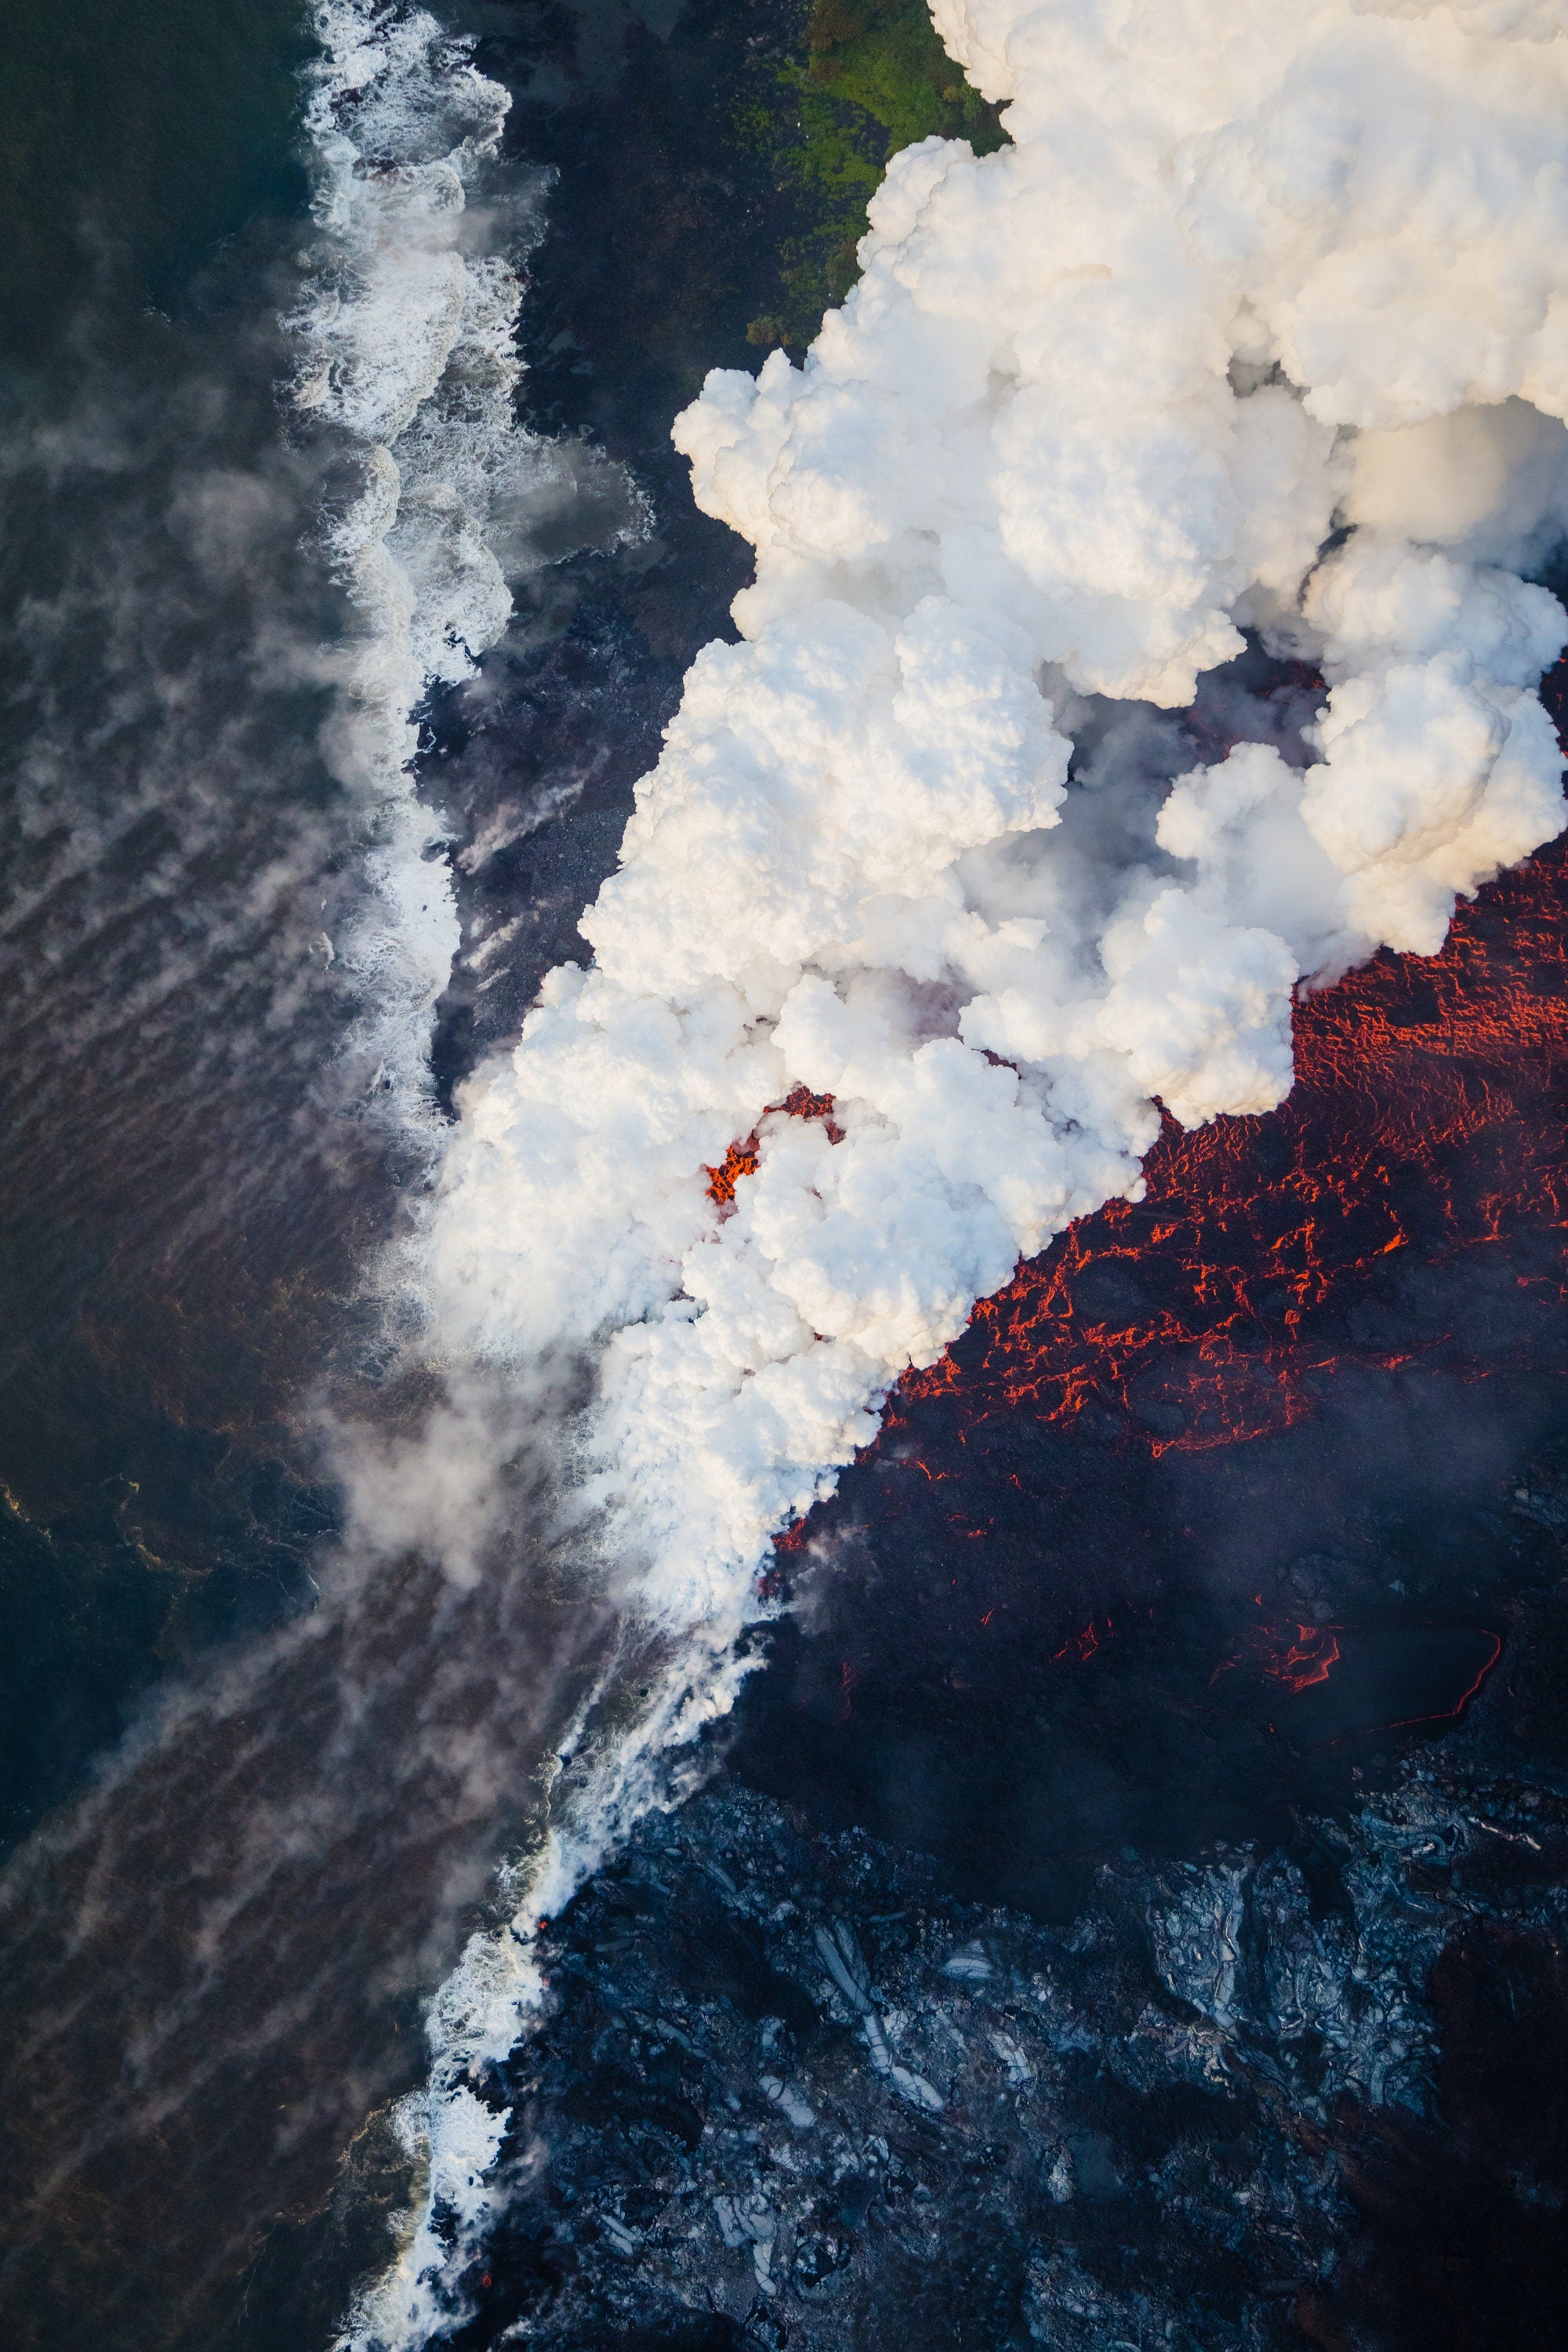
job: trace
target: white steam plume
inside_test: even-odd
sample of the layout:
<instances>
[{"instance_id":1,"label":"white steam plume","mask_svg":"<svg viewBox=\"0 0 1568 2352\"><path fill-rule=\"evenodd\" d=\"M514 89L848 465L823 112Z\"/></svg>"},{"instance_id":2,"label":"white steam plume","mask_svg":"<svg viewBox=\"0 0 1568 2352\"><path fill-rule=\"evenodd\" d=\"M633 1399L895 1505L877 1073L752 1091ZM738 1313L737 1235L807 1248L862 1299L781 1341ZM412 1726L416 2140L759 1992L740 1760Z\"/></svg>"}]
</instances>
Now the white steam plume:
<instances>
[{"instance_id":1,"label":"white steam plume","mask_svg":"<svg viewBox=\"0 0 1568 2352\"><path fill-rule=\"evenodd\" d=\"M552 972L514 1055L473 1082L423 1248L437 1347L503 1363L559 1343L603 1343L591 1444L657 1612L732 1633L771 1533L833 1485L903 1368L932 1360L1019 1258L1110 1196L1133 1192L1161 1102L1184 1124L1273 1107L1289 1087L1291 991L1387 945L1436 950L1456 899L1561 827L1560 758L1534 686L1564 641L1562 607L1505 567L1540 553L1568 513L1568 47L1556 7L1308 5L1284 14L1266 0L934 0L943 40L1004 117L1014 144L986 157L933 138L898 156L873 204L860 282L798 369L775 352L758 377L718 372L675 427L701 504L752 541L758 574L734 608L745 642L700 654L610 879L582 924L595 961ZM1107 809L1126 782L1068 791L1068 730L1089 693L1177 708L1243 645L1239 626L1319 664L1331 689L1304 768L1256 743L1176 781L1149 835L1110 855ZM755 1128L761 1160L721 1222L704 1171ZM833 1095L843 1132L769 1112L796 1085Z\"/></svg>"},{"instance_id":2,"label":"white steam plume","mask_svg":"<svg viewBox=\"0 0 1568 2352\"><path fill-rule=\"evenodd\" d=\"M515 1053L473 1080L419 1251L432 1355L504 1368L557 1349L597 1353L583 1451L643 1607L710 1660L726 1656L772 1532L830 1488L905 1366L930 1363L1025 1255L1112 1195L1134 1195L1161 1103L1184 1124L1272 1108L1289 1088L1291 995L1375 950L1436 950L1456 900L1562 827L1561 759L1534 687L1568 636L1558 602L1517 576L1557 545L1568 513L1568 37L1555 0L932 0L945 45L1004 116L1013 144L985 157L934 138L898 156L872 205L860 282L797 369L775 352L757 378L721 371L675 426L700 501L757 548L756 583L735 604L743 642L700 654L610 879L582 923L595 962L552 973ZM475 1944L434 2013L437 2070L426 2111L439 2209L357 2325L359 2342L420 2344L457 2308L446 2287L484 2223L500 2122L465 2086L471 2067L505 2051L537 1989L523 1927ZM1243 648L1242 629L1321 670L1328 698L1305 744L1244 743L1219 763L1152 779L1129 747ZM519 1914L553 1906L615 1825L585 1803L581 1847L555 1853ZM754 1130L759 1163L718 1212L706 1171ZM771 1110L796 1086L833 1095L837 1128ZM667 1697L643 1741L690 1727ZM1072 732L1099 747L1068 786Z\"/></svg>"}]
</instances>

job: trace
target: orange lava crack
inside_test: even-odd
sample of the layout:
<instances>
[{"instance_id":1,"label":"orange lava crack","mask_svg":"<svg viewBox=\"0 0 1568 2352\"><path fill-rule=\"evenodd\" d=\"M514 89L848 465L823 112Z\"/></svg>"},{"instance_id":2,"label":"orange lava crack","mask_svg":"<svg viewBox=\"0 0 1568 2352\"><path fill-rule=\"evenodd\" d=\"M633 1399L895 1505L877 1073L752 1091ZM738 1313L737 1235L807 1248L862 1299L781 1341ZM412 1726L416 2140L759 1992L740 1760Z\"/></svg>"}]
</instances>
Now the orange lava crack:
<instances>
[{"instance_id":1,"label":"orange lava crack","mask_svg":"<svg viewBox=\"0 0 1568 2352\"><path fill-rule=\"evenodd\" d=\"M730 1144L721 1165L706 1168L709 1198L722 1211L732 1210L736 1187L741 1178L755 1173L760 1162L760 1126L742 1140ZM767 1106L763 1117L777 1114L822 1121L831 1143L842 1141L844 1131L833 1118L834 1098L830 1094L816 1095L800 1085L780 1102Z\"/></svg>"},{"instance_id":2,"label":"orange lava crack","mask_svg":"<svg viewBox=\"0 0 1568 2352\"><path fill-rule=\"evenodd\" d=\"M1146 1164L1142 1203L1114 1202L1079 1223L977 1308L957 1352L903 1378L888 1412L889 1435L897 1435L900 1402L945 1396L967 1426L1002 1411L1062 1422L1097 1405L1128 1416L1133 1439L1152 1453L1216 1446L1287 1429L1311 1411L1313 1390L1348 1360L1385 1370L1463 1345L1447 1330L1379 1339L1371 1307L1363 1337L1347 1348L1342 1320L1382 1263L1402 1255L1431 1263L1534 1230L1553 1241L1547 1269L1516 1276L1518 1285L1568 1295L1561 1242L1568 1203L1568 861L1556 844L1458 909L1447 946L1433 959L1383 954L1331 988L1300 998L1294 1012L1296 1084L1284 1107L1262 1119L1223 1118L1190 1133L1168 1121Z\"/></svg>"}]
</instances>

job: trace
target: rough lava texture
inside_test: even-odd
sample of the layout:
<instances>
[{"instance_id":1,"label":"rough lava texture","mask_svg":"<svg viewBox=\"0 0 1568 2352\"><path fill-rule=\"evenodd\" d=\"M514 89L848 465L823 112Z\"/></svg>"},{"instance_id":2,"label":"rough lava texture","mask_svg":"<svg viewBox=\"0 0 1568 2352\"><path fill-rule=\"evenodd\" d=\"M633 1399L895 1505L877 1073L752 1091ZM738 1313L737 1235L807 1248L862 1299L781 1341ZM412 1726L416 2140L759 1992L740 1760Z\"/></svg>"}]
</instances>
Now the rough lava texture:
<instances>
[{"instance_id":1,"label":"rough lava texture","mask_svg":"<svg viewBox=\"0 0 1568 2352\"><path fill-rule=\"evenodd\" d=\"M541 1940L549 1989L539 2034L478 2085L500 2138L503 2212L463 2269L460 2346L529 2345L558 2352L733 2352L733 2347L1028 2347L1094 2352L1117 2344L1212 2348L1560 2343L1564 2174L1559 2113L1565 2005L1564 1823L1560 1741L1539 1735L1562 1663L1562 1584L1517 1611L1508 1665L1448 1741L1417 1750L1342 1819L1300 1818L1289 1851L1241 1844L1178 1863L1127 1853L1100 1869L1088 1906L1058 1926L955 1896L934 1865L852 1832L834 1835L729 1778L673 1817L655 1817ZM1527 1493L1525 1508L1568 1526L1557 1491Z\"/></svg>"},{"instance_id":2,"label":"rough lava texture","mask_svg":"<svg viewBox=\"0 0 1568 2352\"><path fill-rule=\"evenodd\" d=\"M609 880L582 924L595 961L551 973L517 1049L468 1084L419 1266L435 1353L512 1365L555 1346L601 1351L586 1449L645 1603L724 1643L743 1616L769 1535L832 1486L901 1370L932 1362L1018 1259L1106 1198L1134 1193L1161 1105L1184 1124L1271 1108L1289 1087L1291 994L1385 944L1431 953L1456 899L1562 826L1561 758L1533 688L1565 636L1559 603L1519 576L1561 539L1568 500L1568 275L1563 134L1568 44L1543 10L1242 5L940 0L938 30L1012 136L994 154L931 139L896 157L872 208L860 282L798 368L774 352L757 378L721 371L676 425L700 504L752 541L757 576L734 604L743 640L700 655ZM1250 645L1320 697L1305 730L1154 779L1131 741ZM753 1162L716 1205L708 1171L754 1133ZM833 1127L779 1109L796 1087L833 1097Z\"/></svg>"}]
</instances>

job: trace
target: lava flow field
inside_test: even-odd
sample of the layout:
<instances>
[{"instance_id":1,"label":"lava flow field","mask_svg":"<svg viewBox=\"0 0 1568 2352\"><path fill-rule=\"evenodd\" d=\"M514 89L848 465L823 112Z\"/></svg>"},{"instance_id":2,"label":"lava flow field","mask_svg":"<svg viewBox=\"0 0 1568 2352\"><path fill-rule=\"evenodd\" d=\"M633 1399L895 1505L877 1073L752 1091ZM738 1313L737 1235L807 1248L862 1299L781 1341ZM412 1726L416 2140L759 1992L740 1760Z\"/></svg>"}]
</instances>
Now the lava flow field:
<instances>
[{"instance_id":1,"label":"lava flow field","mask_svg":"<svg viewBox=\"0 0 1568 2352\"><path fill-rule=\"evenodd\" d=\"M1568 1187L1568 856L1559 843L1459 908L1441 954L1379 958L1296 1006L1294 1091L1277 1113L1164 1133L1147 1160L1145 1199L1110 1204L1020 1269L941 1362L900 1384L880 1433L830 1500L780 1539L772 1583L795 1605L763 1639L768 1662L742 1699L735 1760L746 1778L837 1828L855 1823L945 1856L970 1891L1060 1916L1076 1905L1095 1857L1125 1845L1175 1853L1210 1837L1284 1836L1300 1804L1342 1800L1399 1746L1457 1720L1507 1650L1510 1606L1552 1517L1535 1489L1553 1468L1568 1350L1563 1214ZM1564 670L1545 689L1561 715Z\"/></svg>"}]
</instances>

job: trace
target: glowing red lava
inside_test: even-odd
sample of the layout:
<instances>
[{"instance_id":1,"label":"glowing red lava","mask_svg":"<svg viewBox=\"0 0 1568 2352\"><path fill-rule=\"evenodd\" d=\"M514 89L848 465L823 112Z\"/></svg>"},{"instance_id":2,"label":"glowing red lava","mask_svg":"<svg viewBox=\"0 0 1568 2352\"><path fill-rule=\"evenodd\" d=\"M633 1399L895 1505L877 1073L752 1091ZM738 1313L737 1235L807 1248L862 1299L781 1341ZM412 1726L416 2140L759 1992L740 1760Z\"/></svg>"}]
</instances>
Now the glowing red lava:
<instances>
[{"instance_id":1,"label":"glowing red lava","mask_svg":"<svg viewBox=\"0 0 1568 2352\"><path fill-rule=\"evenodd\" d=\"M759 1133L755 1129L745 1139L731 1144L721 1165L707 1168L709 1197L725 1213L731 1211L736 1185L741 1177L754 1173L759 1164ZM832 1142L841 1141L844 1131L832 1118L835 1098L830 1095L816 1095L803 1086L794 1088L782 1101L767 1106L764 1116L781 1112L798 1118L821 1120Z\"/></svg>"},{"instance_id":2,"label":"glowing red lava","mask_svg":"<svg viewBox=\"0 0 1568 2352\"><path fill-rule=\"evenodd\" d=\"M1103 1643L1112 1639L1113 1628L1110 1615L1101 1621L1091 1618L1081 1629L1074 1633L1053 1655L1053 1662L1068 1660L1075 1664L1085 1664L1099 1652Z\"/></svg>"},{"instance_id":3,"label":"glowing red lava","mask_svg":"<svg viewBox=\"0 0 1568 2352\"><path fill-rule=\"evenodd\" d=\"M1471 1681L1449 1706L1429 1713L1396 1719L1378 1728L1390 1729L1407 1728L1416 1725L1458 1720L1479 1692L1501 1656L1503 1645L1502 1636L1488 1630L1484 1637L1490 1644L1489 1653L1478 1668Z\"/></svg>"},{"instance_id":4,"label":"glowing red lava","mask_svg":"<svg viewBox=\"0 0 1568 2352\"><path fill-rule=\"evenodd\" d=\"M937 1366L907 1375L889 1407L889 1428L898 1425L900 1400L945 1396L968 1426L995 1412L1068 1420L1098 1404L1127 1416L1131 1437L1153 1453L1218 1445L1285 1429L1311 1411L1313 1391L1352 1356L1384 1370L1435 1352L1465 1375L1465 1336L1369 1307L1347 1347L1343 1312L1388 1261L1433 1264L1533 1233L1547 1245L1518 1282L1565 1292L1562 1243L1568 1175L1568 860L1557 844L1459 908L1445 950L1433 959L1383 955L1295 1009L1295 1089L1279 1112L1185 1132L1169 1122L1147 1161L1144 1202L1111 1204L1077 1225L975 1311L969 1333Z\"/></svg>"},{"instance_id":5,"label":"glowing red lava","mask_svg":"<svg viewBox=\"0 0 1568 2352\"><path fill-rule=\"evenodd\" d=\"M1229 1671L1247 1665L1295 1694L1326 1681L1342 1656L1336 1629L1308 1624L1257 1624L1248 1628L1243 1649L1215 1670L1210 1685Z\"/></svg>"},{"instance_id":6,"label":"glowing red lava","mask_svg":"<svg viewBox=\"0 0 1568 2352\"><path fill-rule=\"evenodd\" d=\"M1421 1360L1479 1380L1500 1360L1468 1357L1464 1329L1439 1330L1420 1312L1403 1314L1376 1277L1534 1239L1516 1285L1568 1297L1563 1242L1568 1173L1568 855L1560 841L1458 908L1447 944L1436 957L1380 955L1331 987L1299 997L1294 1015L1295 1086L1279 1112L1184 1130L1168 1120L1146 1163L1143 1202L1112 1203L1079 1223L974 1310L968 1331L935 1366L904 1375L883 1423L904 1467L945 1478L911 1451L908 1404L942 1397L965 1430L996 1413L1058 1422L1108 1409L1150 1454L1215 1447L1286 1430L1311 1412L1314 1395L1349 1361L1387 1371ZM759 1164L755 1131L710 1171L710 1196L729 1214L738 1178ZM824 1120L836 1141L832 1100L798 1088L771 1109ZM1542 686L1561 729L1568 701L1568 660ZM805 1540L798 1528L775 1539L787 1551Z\"/></svg>"}]
</instances>

